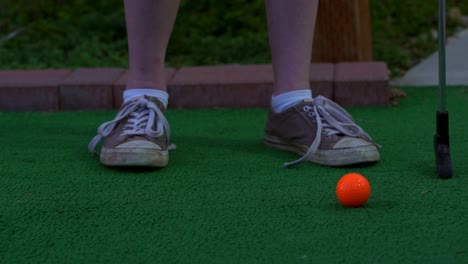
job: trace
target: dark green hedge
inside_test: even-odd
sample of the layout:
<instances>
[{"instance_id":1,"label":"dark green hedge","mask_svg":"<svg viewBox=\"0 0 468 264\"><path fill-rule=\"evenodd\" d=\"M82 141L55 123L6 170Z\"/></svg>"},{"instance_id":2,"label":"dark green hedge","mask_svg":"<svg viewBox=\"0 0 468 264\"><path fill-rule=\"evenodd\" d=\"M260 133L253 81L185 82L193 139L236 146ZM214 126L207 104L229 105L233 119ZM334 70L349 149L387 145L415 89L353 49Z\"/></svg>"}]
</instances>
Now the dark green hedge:
<instances>
[{"instance_id":1,"label":"dark green hedge","mask_svg":"<svg viewBox=\"0 0 468 264\"><path fill-rule=\"evenodd\" d=\"M70 68L83 67L114 66L127 67L127 57L126 34L122 0L0 0L0 68ZM270 61L264 0L230 0L226 1L206 0L189 1L182 0L177 20L168 51L168 65L173 66L233 63L266 63ZM393 73L397 75L435 50L436 46L432 31L437 28L437 1L417 0L370 0L371 6L374 58L388 63ZM458 7L468 15L468 0L448 0L449 7ZM449 19L449 31L453 32L458 24ZM7 33L22 31L13 38L6 40Z\"/></svg>"}]
</instances>

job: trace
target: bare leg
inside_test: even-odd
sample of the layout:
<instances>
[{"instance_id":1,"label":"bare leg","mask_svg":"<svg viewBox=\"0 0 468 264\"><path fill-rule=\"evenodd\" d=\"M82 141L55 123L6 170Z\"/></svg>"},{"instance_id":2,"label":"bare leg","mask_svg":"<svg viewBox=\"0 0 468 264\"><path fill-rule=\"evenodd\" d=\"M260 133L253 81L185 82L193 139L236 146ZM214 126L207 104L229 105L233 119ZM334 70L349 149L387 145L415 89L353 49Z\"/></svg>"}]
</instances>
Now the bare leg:
<instances>
[{"instance_id":1,"label":"bare leg","mask_svg":"<svg viewBox=\"0 0 468 264\"><path fill-rule=\"evenodd\" d=\"M286 1L270 0L266 0L270 45L275 78L274 89L274 95L296 90L310 89L309 76L311 56L318 3L319 0L290 0Z\"/></svg>"},{"instance_id":2,"label":"bare leg","mask_svg":"<svg viewBox=\"0 0 468 264\"><path fill-rule=\"evenodd\" d=\"M264 141L266 145L281 150L305 154L299 159L292 162L284 163L286 167L309 161L324 165L337 166L375 162L381 159L377 144L358 126L348 118L344 118L339 115L326 115L324 111L340 112L347 116L346 111L337 105L333 105L328 99L316 99L316 104L312 102L309 80L310 63L317 10L319 0L291 0L287 1L275 0L266 0L272 58L275 77L274 89L271 106L266 123ZM323 104L328 104L328 109L324 108L319 111ZM350 133L354 129L359 133Z\"/></svg>"},{"instance_id":3,"label":"bare leg","mask_svg":"<svg viewBox=\"0 0 468 264\"><path fill-rule=\"evenodd\" d=\"M129 57L129 74L127 82L127 89L138 88L146 88L157 89L167 91L164 68L166 51L168 43L175 21L179 4L179 0L124 0L128 39Z\"/></svg>"}]
</instances>

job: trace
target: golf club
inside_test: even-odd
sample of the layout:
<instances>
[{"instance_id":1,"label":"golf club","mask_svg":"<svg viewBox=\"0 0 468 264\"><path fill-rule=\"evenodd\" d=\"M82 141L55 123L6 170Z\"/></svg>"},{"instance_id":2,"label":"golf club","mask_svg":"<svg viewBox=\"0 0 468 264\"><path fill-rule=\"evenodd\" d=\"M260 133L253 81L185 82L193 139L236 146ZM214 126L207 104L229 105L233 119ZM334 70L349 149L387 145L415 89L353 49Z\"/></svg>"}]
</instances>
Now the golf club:
<instances>
[{"instance_id":1,"label":"golf club","mask_svg":"<svg viewBox=\"0 0 468 264\"><path fill-rule=\"evenodd\" d=\"M439 0L439 22L438 29L439 37L438 35L439 57L439 109L436 114L436 133L434 137L434 144L437 167L437 173L440 178L452 178L452 164L449 143L449 118L448 113L446 110L446 56L445 52L446 38L446 0Z\"/></svg>"}]
</instances>

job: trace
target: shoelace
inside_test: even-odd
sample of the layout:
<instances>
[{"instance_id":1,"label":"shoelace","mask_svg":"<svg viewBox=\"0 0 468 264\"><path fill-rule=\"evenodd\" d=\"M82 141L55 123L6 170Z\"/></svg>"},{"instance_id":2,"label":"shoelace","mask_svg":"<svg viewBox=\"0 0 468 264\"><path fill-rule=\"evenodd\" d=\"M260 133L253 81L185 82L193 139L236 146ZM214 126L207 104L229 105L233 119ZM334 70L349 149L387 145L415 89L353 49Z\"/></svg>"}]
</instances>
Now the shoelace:
<instances>
[{"instance_id":1,"label":"shoelace","mask_svg":"<svg viewBox=\"0 0 468 264\"><path fill-rule=\"evenodd\" d=\"M314 101L312 106L307 105L303 107L303 111L307 113L309 117L314 118L313 121L317 123L317 130L316 137L306 153L300 159L290 162L284 164L285 167L289 167L295 165L308 161L316 152L321 142L322 132L327 136L338 134L343 134L350 137L361 138L369 141L380 148L380 146L373 142L371 138L362 128L355 124L350 114L336 103L322 96L319 96L312 100Z\"/></svg>"},{"instance_id":2,"label":"shoelace","mask_svg":"<svg viewBox=\"0 0 468 264\"><path fill-rule=\"evenodd\" d=\"M117 115L114 120L106 122L99 126L97 134L90 142L88 146L88 151L95 153L95 149L98 143L105 137L109 135L120 121L128 117L130 117L123 128L122 135L130 136L139 135L146 135L153 138L161 136L166 131L169 140L170 134L170 128L169 124L161 110L152 102L144 98L140 98L124 107ZM153 129L154 122L157 116L156 130Z\"/></svg>"}]
</instances>

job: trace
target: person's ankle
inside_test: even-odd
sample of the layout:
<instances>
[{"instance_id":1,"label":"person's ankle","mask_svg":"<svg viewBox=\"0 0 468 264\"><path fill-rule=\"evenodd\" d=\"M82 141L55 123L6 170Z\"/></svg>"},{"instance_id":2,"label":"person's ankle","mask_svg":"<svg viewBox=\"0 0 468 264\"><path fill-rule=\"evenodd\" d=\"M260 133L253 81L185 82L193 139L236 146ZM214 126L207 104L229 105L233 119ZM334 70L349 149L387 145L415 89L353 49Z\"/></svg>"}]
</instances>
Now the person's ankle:
<instances>
[{"instance_id":1,"label":"person's ankle","mask_svg":"<svg viewBox=\"0 0 468 264\"><path fill-rule=\"evenodd\" d=\"M276 95L273 95L271 99L271 107L274 112L278 113L283 111L295 105L300 102L310 100L311 102L312 98L312 91L309 89L304 89L302 90L297 90L284 93Z\"/></svg>"},{"instance_id":2,"label":"person's ankle","mask_svg":"<svg viewBox=\"0 0 468 264\"><path fill-rule=\"evenodd\" d=\"M145 96L145 95L157 98L159 100L163 103L164 107L167 108L169 95L166 91L156 89L140 88L136 88L134 89L129 89L125 90L123 94L124 104L137 98Z\"/></svg>"}]
</instances>

